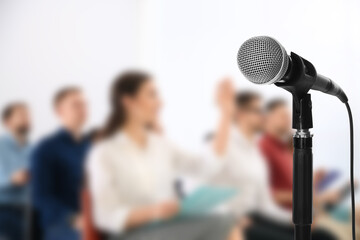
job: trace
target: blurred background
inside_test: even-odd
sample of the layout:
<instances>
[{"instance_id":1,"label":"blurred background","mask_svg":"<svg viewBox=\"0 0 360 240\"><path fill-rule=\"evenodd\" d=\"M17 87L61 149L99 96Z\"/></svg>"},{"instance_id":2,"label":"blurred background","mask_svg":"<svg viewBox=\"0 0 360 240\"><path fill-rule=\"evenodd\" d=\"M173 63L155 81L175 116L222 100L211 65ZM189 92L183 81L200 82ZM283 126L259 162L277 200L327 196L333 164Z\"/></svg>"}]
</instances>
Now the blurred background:
<instances>
[{"instance_id":1,"label":"blurred background","mask_svg":"<svg viewBox=\"0 0 360 240\"><path fill-rule=\"evenodd\" d=\"M164 102L161 121L167 136L183 148L196 152L203 144L204 136L215 128L218 118L214 95L218 80L226 76L233 79L238 89L252 89L262 94L266 100L275 97L281 97L291 101L290 94L274 86L256 86L248 82L237 69L236 56L238 49L243 42L252 36L265 35L273 37L283 44L288 52L293 51L311 61L319 72L333 79L346 91L352 105L355 122L355 140L359 139L360 129L357 123L360 116L360 84L357 72L360 65L360 0L310 0L296 1L276 0L272 1L262 0L243 1L233 0L187 0L177 1L155 0L80 0L48 1L42 0L22 1L0 0L0 110L9 102L22 100L30 105L33 121L31 139L36 141L58 126L50 101L57 90L65 85L76 85L83 89L88 100L90 113L87 129L102 125L108 113L108 91L113 77L123 70L130 68L144 69L154 74ZM325 167L340 170L344 182L349 177L349 130L347 114L344 105L334 97L315 92L311 95L313 100L314 138L314 168ZM360 150L356 143L355 152ZM359 162L356 154L356 167Z\"/></svg>"},{"instance_id":2,"label":"blurred background","mask_svg":"<svg viewBox=\"0 0 360 240\"><path fill-rule=\"evenodd\" d=\"M22 99L29 103L33 112L34 126L32 137L36 139L51 130L57 125L49 100L59 87L69 84L79 85L85 90L90 106L89 127L102 124L107 112L109 84L116 73L130 67L146 68L154 73L165 103L162 120L169 137L186 148L197 149L202 143L203 136L214 127L217 117L214 101L214 90L219 79L224 76L232 77L239 88L253 89L262 93L267 97L282 96L290 100L290 95L274 86L255 86L244 79L237 66L236 59L237 50L244 41L252 36L265 35L272 36L282 43L288 52L293 51L312 61L318 72L330 77L342 86L348 94L356 120L360 113L359 82L357 78L357 70L360 63L360 2L355 0L344 1L336 0L314 0L293 2L283 1L214 1L166 1L158 0L86 1L4 1L0 1L0 66L0 107L13 100ZM323 94L313 93L315 165L330 165L348 172L348 121L344 106L335 98ZM356 133L360 130L355 123Z\"/></svg>"}]
</instances>

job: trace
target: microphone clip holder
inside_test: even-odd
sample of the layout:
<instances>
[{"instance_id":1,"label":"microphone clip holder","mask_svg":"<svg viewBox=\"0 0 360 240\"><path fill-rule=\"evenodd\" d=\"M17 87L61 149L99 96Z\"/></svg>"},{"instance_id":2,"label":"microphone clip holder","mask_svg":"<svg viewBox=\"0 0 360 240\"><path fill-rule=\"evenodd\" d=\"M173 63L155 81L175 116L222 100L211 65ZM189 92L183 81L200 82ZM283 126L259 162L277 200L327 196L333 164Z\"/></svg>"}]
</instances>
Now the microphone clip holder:
<instances>
[{"instance_id":1,"label":"microphone clip holder","mask_svg":"<svg viewBox=\"0 0 360 240\"><path fill-rule=\"evenodd\" d=\"M294 129L309 129L313 127L312 117L311 110L311 99L307 99L307 95L309 91L312 87L316 80L317 76L316 69L310 62L296 54L291 52L289 64L292 65L286 73L282 80L285 81L280 81L274 84L288 91L292 94L293 98L293 119L292 124Z\"/></svg>"}]
</instances>

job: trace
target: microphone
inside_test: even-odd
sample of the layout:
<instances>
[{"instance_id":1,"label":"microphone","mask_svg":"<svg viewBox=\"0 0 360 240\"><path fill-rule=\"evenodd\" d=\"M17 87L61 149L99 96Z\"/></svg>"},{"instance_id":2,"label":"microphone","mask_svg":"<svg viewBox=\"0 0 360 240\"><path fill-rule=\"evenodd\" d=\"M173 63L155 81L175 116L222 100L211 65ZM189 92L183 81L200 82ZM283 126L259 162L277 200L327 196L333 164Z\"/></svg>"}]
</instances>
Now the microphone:
<instances>
[{"instance_id":1,"label":"microphone","mask_svg":"<svg viewBox=\"0 0 360 240\"><path fill-rule=\"evenodd\" d=\"M342 89L334 82L330 79L317 73L315 68L312 63L292 52L289 56L283 46L273 38L265 36L252 37L243 43L238 52L237 60L240 70L247 79L256 84L273 84L290 92L293 97L293 128L297 130L293 138L294 149L293 158L293 219L295 240L311 240L311 228L313 212L312 213L313 206L312 202L313 198L313 171L312 136L310 129L313 128L311 95L307 92L311 89L319 91L338 97L346 106L349 115L350 131L350 165L352 220L352 235L354 240L356 235L355 228L355 204L354 181L354 146L353 121L351 109L346 95Z\"/></svg>"},{"instance_id":2,"label":"microphone","mask_svg":"<svg viewBox=\"0 0 360 240\"><path fill-rule=\"evenodd\" d=\"M256 84L274 84L280 87L282 87L296 95L303 93L306 93L311 89L319 91L338 97L342 102L346 103L348 99L346 95L339 85L338 85L329 78L319 74L317 74L316 70L312 63L292 52L290 56L286 53L285 49L276 39L266 36L257 36L249 39L242 44L238 52L237 60L240 70L248 80Z\"/></svg>"}]
</instances>

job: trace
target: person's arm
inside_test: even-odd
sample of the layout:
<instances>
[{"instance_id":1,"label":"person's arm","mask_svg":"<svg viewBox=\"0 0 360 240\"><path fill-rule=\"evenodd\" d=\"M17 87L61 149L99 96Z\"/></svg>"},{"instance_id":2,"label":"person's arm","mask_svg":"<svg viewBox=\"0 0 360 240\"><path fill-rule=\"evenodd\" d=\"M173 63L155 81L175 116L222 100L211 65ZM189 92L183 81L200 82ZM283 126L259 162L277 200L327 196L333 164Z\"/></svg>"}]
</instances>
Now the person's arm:
<instances>
[{"instance_id":1,"label":"person's arm","mask_svg":"<svg viewBox=\"0 0 360 240\"><path fill-rule=\"evenodd\" d=\"M274 220L275 221L286 224L290 224L291 222L292 216L291 211L286 210L277 205L274 200L270 190L270 187L267 181L259 181L259 187L258 185L259 195L260 204L259 209L260 213Z\"/></svg>"},{"instance_id":2,"label":"person's arm","mask_svg":"<svg viewBox=\"0 0 360 240\"><path fill-rule=\"evenodd\" d=\"M219 123L214 136L213 143L213 147L214 153L218 156L223 156L227 149L228 141L235 110L235 95L233 86L231 80L225 78L218 87L217 94L217 101L219 106L220 114L220 118Z\"/></svg>"},{"instance_id":3,"label":"person's arm","mask_svg":"<svg viewBox=\"0 0 360 240\"><path fill-rule=\"evenodd\" d=\"M175 168L188 173L192 173L201 174L205 177L209 177L216 173L221 167L224 161L222 161L227 150L228 140L235 107L234 90L231 81L228 79L224 79L219 85L217 93L217 100L220 108L221 116L220 122L213 140L211 143L206 145L202 154L196 155L190 154L172 145L169 146L172 150L175 162Z\"/></svg>"},{"instance_id":4,"label":"person's arm","mask_svg":"<svg viewBox=\"0 0 360 240\"><path fill-rule=\"evenodd\" d=\"M0 146L0 189L6 189L10 188L14 186L21 186L27 183L28 181L28 171L25 169L19 169L13 172L9 169L9 165L12 163L8 162L12 160L7 157L7 151L4 147Z\"/></svg>"},{"instance_id":5,"label":"person's arm","mask_svg":"<svg viewBox=\"0 0 360 240\"><path fill-rule=\"evenodd\" d=\"M38 210L44 221L51 224L60 223L70 223L72 218L74 215L73 211L64 204L56 197L54 185L56 176L56 171L60 171L56 168L55 161L55 157L53 153L51 148L45 144L41 144L34 151L31 156L31 182L33 203Z\"/></svg>"},{"instance_id":6,"label":"person's arm","mask_svg":"<svg viewBox=\"0 0 360 240\"><path fill-rule=\"evenodd\" d=\"M119 234L129 229L149 223L153 221L167 219L177 214L178 210L178 203L171 200L154 205L135 207L133 206L126 200L128 195L131 194L132 188L131 184L124 181L122 186L119 186L114 176L121 176L122 172L114 172L113 168L101 146L97 145L91 152L87 164L87 173L90 192L94 208L94 217L95 223L99 229L109 233Z\"/></svg>"},{"instance_id":7,"label":"person's arm","mask_svg":"<svg viewBox=\"0 0 360 240\"><path fill-rule=\"evenodd\" d=\"M2 148L2 146L0 146L0 189L5 189L11 186L12 185L11 180L11 174L7 166L7 161L6 157L4 153L5 149Z\"/></svg>"}]
</instances>

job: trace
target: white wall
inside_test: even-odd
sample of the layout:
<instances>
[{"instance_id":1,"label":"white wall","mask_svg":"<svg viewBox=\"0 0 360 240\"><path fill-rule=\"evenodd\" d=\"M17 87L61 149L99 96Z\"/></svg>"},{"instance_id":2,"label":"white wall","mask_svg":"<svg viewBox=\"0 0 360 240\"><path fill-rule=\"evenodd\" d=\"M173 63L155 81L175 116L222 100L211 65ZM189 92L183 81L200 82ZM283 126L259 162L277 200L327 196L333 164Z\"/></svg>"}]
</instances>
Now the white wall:
<instances>
[{"instance_id":1,"label":"white wall","mask_svg":"<svg viewBox=\"0 0 360 240\"><path fill-rule=\"evenodd\" d=\"M290 100L290 94L273 86L255 86L247 82L238 70L236 62L236 53L241 43L252 36L263 35L273 36L283 44L288 52L293 51L312 61L319 72L332 78L344 88L350 98L356 120L360 118L360 85L357 70L360 66L360 2L355 0L349 1L332 0L324 1L315 0L297 1L278 0L274 1L263 0L241 1L235 0L219 1L167 1L163 0L149 1L155 3L151 10L157 23L153 25L153 34L149 36L155 44L151 57L154 61L150 63L157 71L159 80L166 103L164 119L169 135L188 148L196 148L205 132L211 130L216 122L217 113L214 107L213 92L219 77L226 75L232 76L240 89L251 88L264 93L266 97L283 96ZM336 98L315 92L313 94L315 166L338 167L348 174L348 121L345 107ZM358 127L356 133L360 134Z\"/></svg>"},{"instance_id":2,"label":"white wall","mask_svg":"<svg viewBox=\"0 0 360 240\"><path fill-rule=\"evenodd\" d=\"M123 68L136 65L137 53L138 18L136 1L91 1L87 0L75 1L33 1L0 1L0 107L12 100L22 99L30 103L33 113L34 127L33 136L37 138L47 133L56 127L57 123L52 111L51 98L60 87L70 84L80 86L85 90L91 105L90 126L102 123L107 111L108 96L107 98L109 81Z\"/></svg>"},{"instance_id":3,"label":"white wall","mask_svg":"<svg viewBox=\"0 0 360 240\"><path fill-rule=\"evenodd\" d=\"M217 117L213 99L214 88L218 79L225 75L232 76L240 89L251 88L263 92L267 98L274 96L283 96L290 99L290 95L272 85L261 87L250 85L239 72L236 63L236 53L243 40L256 35L269 35L279 40L285 47L312 61L320 72L336 80L347 92L354 110L356 120L360 118L360 86L357 74L360 64L360 2L356 0L309 0L297 1L275 0L253 0L249 1L229 0L193 0L171 1L159 0L87 1L83 0L63 1L11 1L2 0L0 6L0 107L11 100L20 98L30 102L34 115L34 137L38 137L54 128L56 123L51 111L50 99L56 89L68 83L83 86L91 104L91 126L101 123L107 111L107 93L109 82L115 73L129 66L142 66L155 72L165 103L163 121L169 136L184 147L195 150L200 146L202 137L213 128ZM347 117L344 106L335 98L318 93L313 93L314 107L315 165L335 166L348 172L348 132Z\"/></svg>"}]
</instances>

